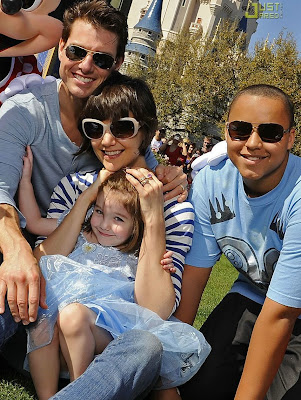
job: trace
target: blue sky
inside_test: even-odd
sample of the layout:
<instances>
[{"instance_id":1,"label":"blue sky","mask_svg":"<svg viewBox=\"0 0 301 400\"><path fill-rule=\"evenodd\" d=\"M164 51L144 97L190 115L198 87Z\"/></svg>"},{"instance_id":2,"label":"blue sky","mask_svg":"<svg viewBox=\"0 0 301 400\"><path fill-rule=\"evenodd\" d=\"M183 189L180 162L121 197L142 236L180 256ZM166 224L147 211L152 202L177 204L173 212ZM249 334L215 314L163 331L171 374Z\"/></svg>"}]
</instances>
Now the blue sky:
<instances>
[{"instance_id":1,"label":"blue sky","mask_svg":"<svg viewBox=\"0 0 301 400\"><path fill-rule=\"evenodd\" d=\"M257 20L258 24L257 31L253 35L250 44L249 49L251 52L254 47L254 43L259 40L265 40L269 32L269 41L272 42L274 37L277 37L280 31L283 30L285 34L287 32L292 32L297 42L299 52L301 53L301 28L300 24L301 10L301 0L279 0L277 3L280 3L279 7L275 4L276 2L268 2L260 1L263 6L265 4L267 9L269 3L270 10L273 6L274 11L281 8L282 18L274 19L265 19L261 18Z\"/></svg>"}]
</instances>

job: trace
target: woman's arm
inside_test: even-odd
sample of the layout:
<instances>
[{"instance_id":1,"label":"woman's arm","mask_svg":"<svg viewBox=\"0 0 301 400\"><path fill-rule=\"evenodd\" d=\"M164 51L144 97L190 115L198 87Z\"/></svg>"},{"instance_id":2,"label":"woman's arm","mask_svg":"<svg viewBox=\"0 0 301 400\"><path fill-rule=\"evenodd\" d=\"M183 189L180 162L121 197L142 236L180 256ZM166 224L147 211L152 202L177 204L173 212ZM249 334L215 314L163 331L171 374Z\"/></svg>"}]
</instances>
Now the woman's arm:
<instances>
[{"instance_id":1,"label":"woman's arm","mask_svg":"<svg viewBox=\"0 0 301 400\"><path fill-rule=\"evenodd\" d=\"M205 288L211 272L211 268L201 268L188 265L185 265L184 270L182 282L182 294L181 301L179 306L174 314L176 317L182 321L192 325L194 321L199 305L203 292Z\"/></svg>"},{"instance_id":2,"label":"woman's arm","mask_svg":"<svg viewBox=\"0 0 301 400\"><path fill-rule=\"evenodd\" d=\"M140 181L150 173L147 169L127 169L127 178L139 192L141 210L144 223L144 233L139 254L139 258L135 284L135 297L138 304L155 312L163 319L168 318L171 313L175 300L175 294L171 278L170 273L162 268L161 260L166 250L165 231L165 223L163 213L163 200L162 183L151 173L152 178L142 187Z\"/></svg>"},{"instance_id":3,"label":"woman's arm","mask_svg":"<svg viewBox=\"0 0 301 400\"><path fill-rule=\"evenodd\" d=\"M182 155L186 157L187 155L187 148L184 142L181 143Z\"/></svg>"},{"instance_id":4,"label":"woman's arm","mask_svg":"<svg viewBox=\"0 0 301 400\"><path fill-rule=\"evenodd\" d=\"M242 376L236 393L235 400L259 400L264 399L266 394L281 363L296 320L301 313L301 309L284 306L266 297L265 302L256 322L253 331Z\"/></svg>"}]
</instances>

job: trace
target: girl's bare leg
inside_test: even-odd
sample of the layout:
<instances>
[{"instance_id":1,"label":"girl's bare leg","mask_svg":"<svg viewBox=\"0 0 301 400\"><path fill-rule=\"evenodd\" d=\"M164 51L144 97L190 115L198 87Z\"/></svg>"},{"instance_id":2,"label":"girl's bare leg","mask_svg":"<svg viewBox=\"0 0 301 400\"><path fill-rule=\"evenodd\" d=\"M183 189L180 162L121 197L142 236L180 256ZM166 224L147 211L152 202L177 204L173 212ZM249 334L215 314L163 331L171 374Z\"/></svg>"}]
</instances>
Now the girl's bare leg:
<instances>
[{"instance_id":1,"label":"girl's bare leg","mask_svg":"<svg viewBox=\"0 0 301 400\"><path fill-rule=\"evenodd\" d=\"M59 346L59 342L58 331L57 326L55 326L53 340L49 345L43 347L32 352L28 355L30 371L39 400L47 400L57 392L58 388L58 384L60 367Z\"/></svg>"},{"instance_id":2,"label":"girl's bare leg","mask_svg":"<svg viewBox=\"0 0 301 400\"><path fill-rule=\"evenodd\" d=\"M87 368L93 359L95 354L100 354L112 339L112 336L105 330L96 326L95 325L96 314L84 305L78 303L74 303L65 307L60 313L58 320L60 346L63 355L67 363L70 375L70 380L72 381L80 376Z\"/></svg>"}]
</instances>

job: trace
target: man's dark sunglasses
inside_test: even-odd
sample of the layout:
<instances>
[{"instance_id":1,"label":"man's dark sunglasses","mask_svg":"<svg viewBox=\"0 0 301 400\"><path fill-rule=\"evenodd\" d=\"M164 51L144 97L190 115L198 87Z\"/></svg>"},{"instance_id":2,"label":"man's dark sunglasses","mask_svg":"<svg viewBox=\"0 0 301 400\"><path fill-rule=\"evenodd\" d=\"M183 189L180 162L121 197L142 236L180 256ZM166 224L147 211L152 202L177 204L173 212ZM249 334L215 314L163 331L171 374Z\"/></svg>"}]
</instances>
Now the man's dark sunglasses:
<instances>
[{"instance_id":1,"label":"man's dark sunglasses","mask_svg":"<svg viewBox=\"0 0 301 400\"><path fill-rule=\"evenodd\" d=\"M274 143L281 141L284 134L290 132L290 128L286 130L280 124L272 123L263 123L256 126L252 125L252 123L243 121L234 121L227 123L226 127L230 136L232 140L241 141L247 141L255 129L263 142Z\"/></svg>"},{"instance_id":2,"label":"man's dark sunglasses","mask_svg":"<svg viewBox=\"0 0 301 400\"><path fill-rule=\"evenodd\" d=\"M111 68L115 62L114 58L110 55L105 53L91 51L76 45L70 45L66 47L65 51L67 56L69 60L74 61L80 61L84 59L88 54L92 54L94 63L99 68L107 70Z\"/></svg>"}]
</instances>

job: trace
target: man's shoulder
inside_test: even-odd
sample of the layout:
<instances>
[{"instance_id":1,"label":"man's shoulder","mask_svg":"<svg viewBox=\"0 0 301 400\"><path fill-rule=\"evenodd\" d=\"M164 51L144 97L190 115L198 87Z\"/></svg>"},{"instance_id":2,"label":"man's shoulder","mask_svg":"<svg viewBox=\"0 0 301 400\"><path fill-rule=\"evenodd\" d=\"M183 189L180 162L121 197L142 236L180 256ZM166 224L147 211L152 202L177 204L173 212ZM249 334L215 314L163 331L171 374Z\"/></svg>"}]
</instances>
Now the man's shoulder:
<instances>
[{"instance_id":1,"label":"man's shoulder","mask_svg":"<svg viewBox=\"0 0 301 400\"><path fill-rule=\"evenodd\" d=\"M58 80L54 80L52 81L43 83L43 84L39 83L29 88L24 89L7 100L3 103L2 107L6 107L10 108L14 106L18 106L22 107L23 106L27 108L31 106L31 103L33 108L36 108L38 104L42 104L46 101L48 101L50 96L58 96L58 92L57 90L58 84Z\"/></svg>"}]
</instances>

